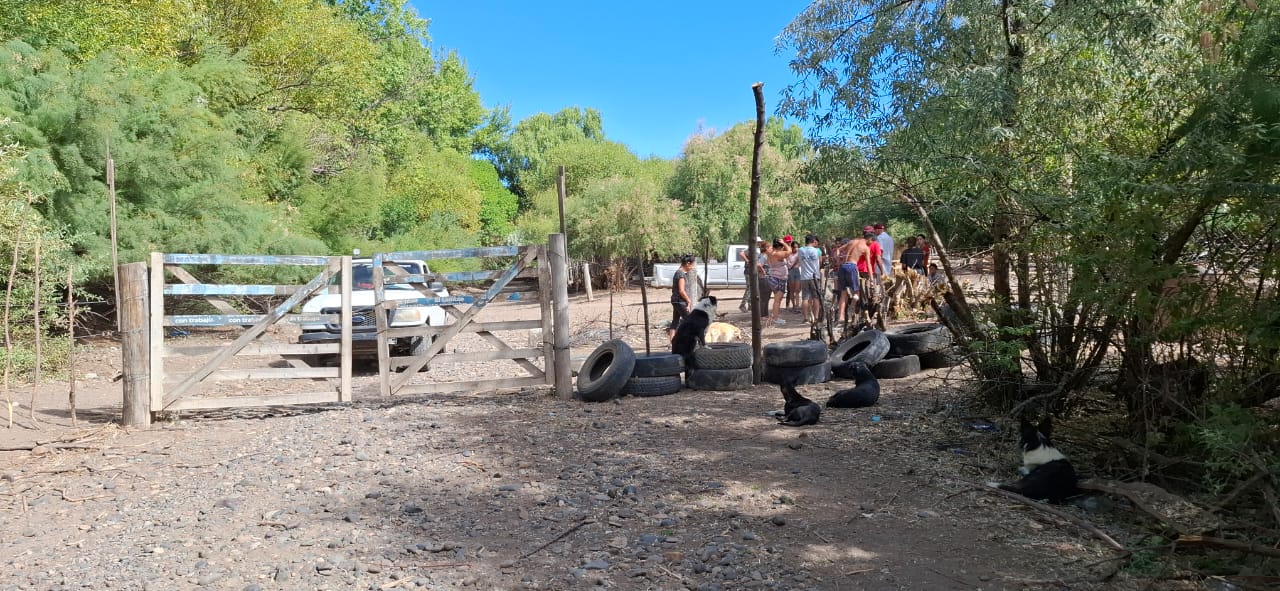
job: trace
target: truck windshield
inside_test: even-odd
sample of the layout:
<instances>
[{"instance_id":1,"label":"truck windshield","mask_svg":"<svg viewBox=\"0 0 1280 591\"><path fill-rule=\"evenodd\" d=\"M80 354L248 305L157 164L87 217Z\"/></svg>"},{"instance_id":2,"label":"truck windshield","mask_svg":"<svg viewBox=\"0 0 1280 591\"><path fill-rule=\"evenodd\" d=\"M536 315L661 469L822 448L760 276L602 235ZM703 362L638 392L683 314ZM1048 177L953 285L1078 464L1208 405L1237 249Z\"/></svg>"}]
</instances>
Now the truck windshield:
<instances>
[{"instance_id":1,"label":"truck windshield","mask_svg":"<svg viewBox=\"0 0 1280 591\"><path fill-rule=\"evenodd\" d=\"M352 268L353 281L352 288L356 290L373 290L373 266L369 263L353 263ZM400 262L399 265L407 272L411 274L424 274L423 266L418 263ZM386 289L413 289L408 285L398 284L396 285L386 285ZM383 268L384 278L396 275L390 269ZM331 284L340 284L341 280L340 272L331 280Z\"/></svg>"}]
</instances>

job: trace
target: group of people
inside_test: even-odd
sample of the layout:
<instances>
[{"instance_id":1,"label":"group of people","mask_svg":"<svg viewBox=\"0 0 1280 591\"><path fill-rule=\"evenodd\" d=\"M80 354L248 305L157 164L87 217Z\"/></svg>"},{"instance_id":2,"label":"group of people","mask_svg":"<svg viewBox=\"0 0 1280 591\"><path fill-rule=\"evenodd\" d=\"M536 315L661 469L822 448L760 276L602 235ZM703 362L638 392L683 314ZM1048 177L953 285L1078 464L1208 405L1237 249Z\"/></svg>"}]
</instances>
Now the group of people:
<instances>
[{"instance_id":1,"label":"group of people","mask_svg":"<svg viewBox=\"0 0 1280 591\"><path fill-rule=\"evenodd\" d=\"M836 239L824 247L817 236L808 234L802 247L789 236L769 241L757 238L759 247L756 264L761 278L761 294L771 294L772 301L767 318L769 323L780 324L786 322L779 316L784 304L793 311L803 313L805 323L816 323L821 315L821 290L822 268L829 268L839 294L837 318L843 318L853 296L862 292L866 302L875 301L880 295L874 290L894 271L893 257L896 244L883 223L863 226L861 237ZM936 265L930 261L931 248L923 234L909 237L899 259L902 271L924 276L927 272L931 285L941 278ZM747 301L745 297L739 310L746 311Z\"/></svg>"},{"instance_id":2,"label":"group of people","mask_svg":"<svg viewBox=\"0 0 1280 591\"><path fill-rule=\"evenodd\" d=\"M806 234L802 244L789 235L769 241L757 237L757 267L762 304L767 304L767 322L777 325L786 323L780 314L785 304L790 311L802 313L806 323L816 323L821 317L823 268L829 269L839 295L837 318L843 318L853 296L862 293L865 302L874 302L879 296L876 287L882 285L885 277L893 275L895 243L883 223L863 226L861 237L835 239L825 247L816 235ZM945 281L936 264L931 261L931 248L924 234L907 237L906 247L898 258L903 272L927 275L930 286ZM694 256L686 254L673 278L672 291L673 318L668 330L669 338L693 305ZM739 310L746 312L749 298L743 297ZM749 254L744 250L741 256L745 262Z\"/></svg>"}]
</instances>

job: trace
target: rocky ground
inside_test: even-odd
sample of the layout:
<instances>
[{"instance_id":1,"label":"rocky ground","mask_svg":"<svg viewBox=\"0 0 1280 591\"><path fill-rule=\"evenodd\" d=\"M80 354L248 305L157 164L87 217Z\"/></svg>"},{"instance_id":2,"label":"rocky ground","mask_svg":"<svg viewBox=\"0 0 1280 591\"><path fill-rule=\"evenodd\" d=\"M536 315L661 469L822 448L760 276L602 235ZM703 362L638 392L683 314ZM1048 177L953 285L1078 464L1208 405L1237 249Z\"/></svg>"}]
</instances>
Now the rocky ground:
<instances>
[{"instance_id":1,"label":"rocky ground","mask_svg":"<svg viewBox=\"0 0 1280 591\"><path fill-rule=\"evenodd\" d=\"M597 404L558 399L543 390L381 398L364 393L355 403L184 414L147 430L126 431L109 422L119 411L118 352L100 344L82 359L79 427L68 424L65 385L46 384L37 398L42 429L34 430L19 407L16 427L0 434L0 447L35 447L0 454L0 589L555 589L1136 589L1123 572L1106 584L1089 582L1108 571L1114 552L1060 518L982 491L979 482L1013 476L1017 460L1013 432L988 430L956 386L963 374L937 370L883 383L882 403L873 409L825 411L818 426L783 428L766 414L782 405L776 386L731 393L698 392ZM590 303L574 298L575 355L585 355L609 328L642 348L635 293ZM1125 541L1124 516L1066 507ZM767 329L766 340L804 339L808 331L795 315L785 327ZM811 398L824 399L842 383L802 387ZM367 392L377 375L363 374L357 380ZM653 318L665 318L667 309L655 306ZM432 374L463 370L433 366Z\"/></svg>"}]
</instances>

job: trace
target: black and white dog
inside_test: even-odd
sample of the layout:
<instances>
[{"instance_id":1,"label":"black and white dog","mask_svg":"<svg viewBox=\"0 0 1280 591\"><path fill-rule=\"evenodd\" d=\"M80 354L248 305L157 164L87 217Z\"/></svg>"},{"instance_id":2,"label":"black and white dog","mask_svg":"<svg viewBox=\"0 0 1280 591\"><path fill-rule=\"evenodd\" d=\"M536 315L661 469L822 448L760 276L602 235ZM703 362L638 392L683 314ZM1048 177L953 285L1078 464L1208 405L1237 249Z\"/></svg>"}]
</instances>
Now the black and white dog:
<instances>
[{"instance_id":1,"label":"black and white dog","mask_svg":"<svg viewBox=\"0 0 1280 591\"><path fill-rule=\"evenodd\" d=\"M795 388L795 381L792 380L779 385L785 401L783 415L778 418L779 424L787 426L804 426L816 424L819 420L822 408L816 403L801 395Z\"/></svg>"},{"instance_id":2,"label":"black and white dog","mask_svg":"<svg viewBox=\"0 0 1280 591\"><path fill-rule=\"evenodd\" d=\"M672 339L672 353L684 356L688 360L694 349L705 345L705 333L708 327L715 319L717 312L716 308L717 300L714 296L705 296L697 302L689 313L680 323Z\"/></svg>"},{"instance_id":3,"label":"black and white dog","mask_svg":"<svg viewBox=\"0 0 1280 591\"><path fill-rule=\"evenodd\" d=\"M1080 494L1077 485L1078 478L1073 466L1061 452L1052 443L1050 439L1052 427L1051 419L1047 417L1037 426L1024 417L1021 421L1021 443L1023 466L1018 470L1024 475L1017 483L1007 484L989 481L988 485L1019 494L1033 500L1047 500L1052 503L1060 503L1067 498Z\"/></svg>"},{"instance_id":4,"label":"black and white dog","mask_svg":"<svg viewBox=\"0 0 1280 591\"><path fill-rule=\"evenodd\" d=\"M835 392L826 403L828 408L858 408L871 406L877 402L880 392L880 387L878 380L864 363L858 362L851 362L851 368L855 383L854 387Z\"/></svg>"}]
</instances>

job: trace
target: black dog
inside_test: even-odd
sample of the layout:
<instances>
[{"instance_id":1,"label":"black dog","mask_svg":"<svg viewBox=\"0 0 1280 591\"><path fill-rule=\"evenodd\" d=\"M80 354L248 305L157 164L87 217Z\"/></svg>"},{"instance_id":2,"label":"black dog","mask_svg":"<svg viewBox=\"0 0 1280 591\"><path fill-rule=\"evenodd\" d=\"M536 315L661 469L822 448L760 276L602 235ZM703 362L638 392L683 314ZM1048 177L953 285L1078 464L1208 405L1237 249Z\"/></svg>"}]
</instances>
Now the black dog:
<instances>
[{"instance_id":1,"label":"black dog","mask_svg":"<svg viewBox=\"0 0 1280 591\"><path fill-rule=\"evenodd\" d=\"M1067 498L1080 494L1077 486L1078 478L1073 466L1067 459L1051 442L1050 435L1052 427L1051 420L1047 417L1037 426L1024 417L1021 421L1021 446L1023 457L1023 466L1019 469L1023 476L1017 483L1009 484L991 482L987 484L1035 500L1047 500L1052 503L1060 503Z\"/></svg>"},{"instance_id":2,"label":"black dog","mask_svg":"<svg viewBox=\"0 0 1280 591\"><path fill-rule=\"evenodd\" d=\"M851 362L850 366L855 382L855 387L838 391L827 400L827 408L857 408L870 406L876 403L880 393L880 387L877 379L866 365L860 362Z\"/></svg>"},{"instance_id":3,"label":"black dog","mask_svg":"<svg viewBox=\"0 0 1280 591\"><path fill-rule=\"evenodd\" d=\"M694 305L693 309L680 323L672 339L672 353L684 356L687 360L695 348L705 345L705 333L707 328L716 316L716 309L717 299L713 296L706 296Z\"/></svg>"},{"instance_id":4,"label":"black dog","mask_svg":"<svg viewBox=\"0 0 1280 591\"><path fill-rule=\"evenodd\" d=\"M789 426L803 426L815 424L819 421L821 410L819 405L803 396L796 390L794 380L789 382L779 385L785 401L783 416L779 418L779 424Z\"/></svg>"}]
</instances>

